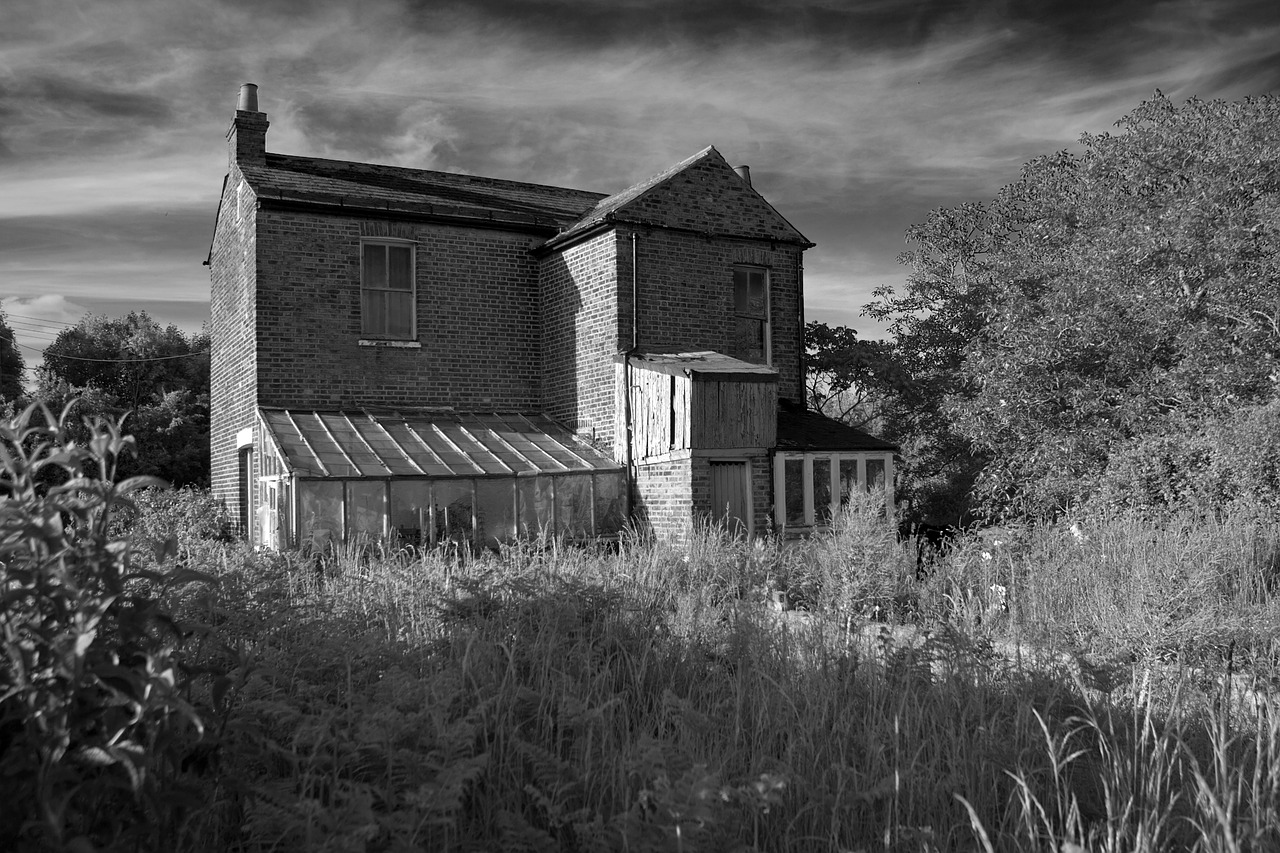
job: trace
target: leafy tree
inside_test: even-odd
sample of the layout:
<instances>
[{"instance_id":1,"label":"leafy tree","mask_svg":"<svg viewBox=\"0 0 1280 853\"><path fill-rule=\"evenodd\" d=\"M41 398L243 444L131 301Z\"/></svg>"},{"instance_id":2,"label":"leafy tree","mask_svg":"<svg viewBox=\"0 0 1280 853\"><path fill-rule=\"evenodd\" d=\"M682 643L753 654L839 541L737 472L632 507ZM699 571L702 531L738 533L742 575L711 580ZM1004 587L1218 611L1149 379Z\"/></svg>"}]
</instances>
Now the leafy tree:
<instances>
[{"instance_id":1,"label":"leafy tree","mask_svg":"<svg viewBox=\"0 0 1280 853\"><path fill-rule=\"evenodd\" d=\"M979 470L976 496L989 514L1052 514L1078 504L1093 494L1115 452L1126 447L1126 465L1133 466L1132 449L1151 435L1210 429L1243 407L1264 405L1277 396L1280 329L1280 99L1269 96L1232 103L1191 100L1179 108L1159 93L1118 122L1121 133L1082 137L1082 154L1063 152L1033 160L992 202L936 212L907 235L917 247L902 258L914 268L904 295L883 291L869 311L892 322L899 354L914 380L934 385L933 421L924 434L957 438Z\"/></svg>"},{"instance_id":2,"label":"leafy tree","mask_svg":"<svg viewBox=\"0 0 1280 853\"><path fill-rule=\"evenodd\" d=\"M81 414L93 413L117 418L129 412L128 427L137 440L138 455L122 460L122 475L156 475L176 485L207 485L209 474L209 336L204 333L188 336L173 325L162 327L144 311L116 319L88 315L77 324L63 331L45 351L45 362L38 375L38 396L57 407L78 396Z\"/></svg>"},{"instance_id":3,"label":"leafy tree","mask_svg":"<svg viewBox=\"0 0 1280 853\"><path fill-rule=\"evenodd\" d=\"M7 322L7 317L0 308L0 403L15 403L24 397L23 377L25 369L25 362L17 345L15 334Z\"/></svg>"},{"instance_id":4,"label":"leafy tree","mask_svg":"<svg viewBox=\"0 0 1280 853\"><path fill-rule=\"evenodd\" d=\"M805 326L806 366L806 392L809 408L856 427L870 427L878 421L879 410L886 393L901 377L888 342L859 340L856 331L850 328L811 321Z\"/></svg>"}]
</instances>

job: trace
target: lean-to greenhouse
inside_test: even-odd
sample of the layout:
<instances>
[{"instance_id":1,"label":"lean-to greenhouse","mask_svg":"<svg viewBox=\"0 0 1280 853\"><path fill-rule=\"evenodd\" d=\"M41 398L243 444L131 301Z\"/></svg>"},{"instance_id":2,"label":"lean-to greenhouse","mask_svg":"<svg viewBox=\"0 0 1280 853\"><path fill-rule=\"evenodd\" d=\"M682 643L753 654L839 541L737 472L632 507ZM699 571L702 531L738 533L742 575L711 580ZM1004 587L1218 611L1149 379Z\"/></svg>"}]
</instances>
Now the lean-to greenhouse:
<instances>
[{"instance_id":1,"label":"lean-to greenhouse","mask_svg":"<svg viewBox=\"0 0 1280 853\"><path fill-rule=\"evenodd\" d=\"M258 522L264 544L274 547L329 544L366 538L396 539L412 545L432 545L447 541L494 545L520 537L548 535L587 539L618 534L626 518L624 473L621 465L587 445L544 415L432 412L306 411L264 408L260 410L261 447Z\"/></svg>"}]
</instances>

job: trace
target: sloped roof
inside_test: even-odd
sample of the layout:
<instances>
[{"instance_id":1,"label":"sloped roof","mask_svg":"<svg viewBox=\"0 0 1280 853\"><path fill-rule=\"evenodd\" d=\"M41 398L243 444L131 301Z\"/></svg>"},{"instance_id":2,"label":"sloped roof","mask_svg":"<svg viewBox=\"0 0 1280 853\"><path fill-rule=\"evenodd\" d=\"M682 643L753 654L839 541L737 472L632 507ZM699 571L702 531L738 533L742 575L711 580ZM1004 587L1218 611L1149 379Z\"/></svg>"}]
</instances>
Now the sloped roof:
<instances>
[{"instance_id":1,"label":"sloped roof","mask_svg":"<svg viewBox=\"0 0 1280 853\"><path fill-rule=\"evenodd\" d=\"M813 245L770 204L732 169L716 149L710 146L656 175L599 201L575 223L548 241L548 247L568 242L609 223L622 222L794 243L808 247Z\"/></svg>"},{"instance_id":2,"label":"sloped roof","mask_svg":"<svg viewBox=\"0 0 1280 853\"><path fill-rule=\"evenodd\" d=\"M241 170L254 192L265 201L296 202L368 210L386 210L479 220L522 226L539 226L551 230L567 228L605 196L599 193L467 175L391 166L269 153L265 154L265 166L241 165Z\"/></svg>"},{"instance_id":3,"label":"sloped roof","mask_svg":"<svg viewBox=\"0 0 1280 853\"><path fill-rule=\"evenodd\" d=\"M564 427L542 414L496 413L325 411L262 408L260 414L287 468L297 476L321 478L471 477L518 477L548 474L620 471L621 465L579 441Z\"/></svg>"},{"instance_id":4,"label":"sloped roof","mask_svg":"<svg viewBox=\"0 0 1280 853\"><path fill-rule=\"evenodd\" d=\"M748 362L712 351L681 353L639 353L631 356L631 364L636 367L677 376L689 376L695 380L768 382L778 380L778 371L770 366Z\"/></svg>"},{"instance_id":5,"label":"sloped roof","mask_svg":"<svg viewBox=\"0 0 1280 853\"><path fill-rule=\"evenodd\" d=\"M805 410L793 405L781 405L779 411L777 425L776 449L798 451L817 450L840 451L877 450L894 451L898 449L895 445L817 412Z\"/></svg>"}]
</instances>

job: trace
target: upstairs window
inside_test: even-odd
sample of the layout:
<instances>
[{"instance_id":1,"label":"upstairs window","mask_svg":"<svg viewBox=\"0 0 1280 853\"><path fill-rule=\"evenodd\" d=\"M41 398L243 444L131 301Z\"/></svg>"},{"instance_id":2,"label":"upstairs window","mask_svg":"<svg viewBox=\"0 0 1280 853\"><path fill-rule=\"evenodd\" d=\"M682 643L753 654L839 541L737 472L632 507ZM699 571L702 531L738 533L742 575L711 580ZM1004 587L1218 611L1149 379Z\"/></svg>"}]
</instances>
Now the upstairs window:
<instances>
[{"instance_id":1,"label":"upstairs window","mask_svg":"<svg viewBox=\"0 0 1280 853\"><path fill-rule=\"evenodd\" d=\"M414 244L403 241L363 241L361 247L361 281L362 337L378 339L411 340L416 338L415 318L416 312L414 264Z\"/></svg>"},{"instance_id":2,"label":"upstairs window","mask_svg":"<svg viewBox=\"0 0 1280 853\"><path fill-rule=\"evenodd\" d=\"M771 360L769 318L769 284L768 269L761 267L738 265L733 269L734 289L734 306L731 343L729 355L752 363L769 364Z\"/></svg>"}]
</instances>

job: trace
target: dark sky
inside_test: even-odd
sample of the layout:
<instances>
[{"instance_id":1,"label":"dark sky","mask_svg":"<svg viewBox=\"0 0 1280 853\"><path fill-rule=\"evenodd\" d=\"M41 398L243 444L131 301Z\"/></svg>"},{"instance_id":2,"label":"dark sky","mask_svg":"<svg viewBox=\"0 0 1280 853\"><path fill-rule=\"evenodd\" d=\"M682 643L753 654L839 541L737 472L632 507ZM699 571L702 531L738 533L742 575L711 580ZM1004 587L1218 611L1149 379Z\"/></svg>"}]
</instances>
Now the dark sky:
<instances>
[{"instance_id":1,"label":"dark sky","mask_svg":"<svg viewBox=\"0 0 1280 853\"><path fill-rule=\"evenodd\" d=\"M271 151L396 164L612 192L650 176L710 144L734 164L750 164L755 187L818 246L806 254L806 306L810 318L852 326L869 338L882 332L858 314L877 285L902 283L903 232L934 208L990 198L1032 156L1072 147L1082 132L1102 132L1158 88L1178 103L1190 97L1235 99L1280 89L1280 3L1275 0L992 2L884 0L727 2L612 0L488 0L481 2L189 0L4 0L0 26L0 295L31 365L58 328L90 312L117 316L140 309L194 332L208 316L207 251L226 161L225 139L240 82L258 82Z\"/></svg>"}]
</instances>

